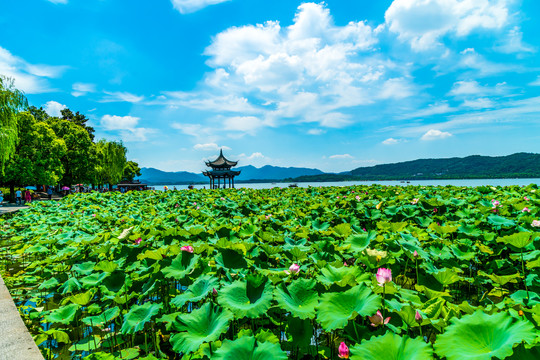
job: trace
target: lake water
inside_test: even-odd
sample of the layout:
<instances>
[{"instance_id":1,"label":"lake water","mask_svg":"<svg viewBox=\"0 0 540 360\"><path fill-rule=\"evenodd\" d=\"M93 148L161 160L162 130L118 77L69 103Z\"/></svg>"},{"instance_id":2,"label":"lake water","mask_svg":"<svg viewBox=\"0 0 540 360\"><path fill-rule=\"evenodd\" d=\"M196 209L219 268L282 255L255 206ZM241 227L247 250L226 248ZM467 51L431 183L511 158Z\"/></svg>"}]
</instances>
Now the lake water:
<instances>
[{"instance_id":1,"label":"lake water","mask_svg":"<svg viewBox=\"0 0 540 360\"><path fill-rule=\"evenodd\" d=\"M445 186L447 185L472 187L490 185L491 186L509 186L514 185L525 186L532 183L536 184L540 184L540 179L536 178L532 179L473 179L451 180L420 180L407 182L395 181L355 181L333 182L301 182L297 183L298 187L320 187L337 186L339 187L355 185L370 185L375 184L393 186ZM244 184L240 183L236 183L234 187L239 188L266 189L277 187L283 188L288 187L291 183L250 183ZM164 186L166 186L171 190L175 188L179 190L187 189L188 185L154 185L153 188L157 190L164 190ZM208 184L194 185L196 189L208 188Z\"/></svg>"}]
</instances>

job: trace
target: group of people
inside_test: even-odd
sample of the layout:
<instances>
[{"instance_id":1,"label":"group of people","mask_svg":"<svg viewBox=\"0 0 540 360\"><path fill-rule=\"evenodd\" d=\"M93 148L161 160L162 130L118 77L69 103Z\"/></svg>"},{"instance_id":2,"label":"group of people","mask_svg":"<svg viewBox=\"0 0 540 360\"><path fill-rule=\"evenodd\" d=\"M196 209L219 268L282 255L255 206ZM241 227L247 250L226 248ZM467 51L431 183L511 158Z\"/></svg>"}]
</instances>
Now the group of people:
<instances>
[{"instance_id":1,"label":"group of people","mask_svg":"<svg viewBox=\"0 0 540 360\"><path fill-rule=\"evenodd\" d=\"M29 189L26 189L24 192L24 203L22 197L22 192L19 188L15 193L16 197L16 204L18 205L22 205L26 203L31 203L32 201L32 195Z\"/></svg>"}]
</instances>

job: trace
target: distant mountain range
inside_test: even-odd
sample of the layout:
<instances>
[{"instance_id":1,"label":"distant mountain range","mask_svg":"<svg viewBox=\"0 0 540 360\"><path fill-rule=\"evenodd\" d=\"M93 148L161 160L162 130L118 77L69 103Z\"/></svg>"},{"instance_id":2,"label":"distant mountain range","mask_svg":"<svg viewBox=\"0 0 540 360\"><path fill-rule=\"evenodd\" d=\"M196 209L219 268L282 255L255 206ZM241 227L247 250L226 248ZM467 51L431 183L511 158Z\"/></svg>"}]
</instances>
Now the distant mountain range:
<instances>
[{"instance_id":1,"label":"distant mountain range","mask_svg":"<svg viewBox=\"0 0 540 360\"><path fill-rule=\"evenodd\" d=\"M238 182L243 181L259 181L263 180L280 181L289 178L294 178L302 176L306 176L321 175L325 173L320 170L316 169L293 167L280 167L267 165L259 168L250 165L234 168L234 170L241 171L240 175L234 179ZM142 168L139 179L143 182L151 185L160 184L165 185L199 183L206 183L209 179L201 174L182 171L176 172L167 172L152 168Z\"/></svg>"},{"instance_id":2,"label":"distant mountain range","mask_svg":"<svg viewBox=\"0 0 540 360\"><path fill-rule=\"evenodd\" d=\"M475 155L462 158L422 159L397 163L377 165L368 167L360 167L350 171L337 174L333 173L325 173L317 169L293 167L281 167L268 165L258 168L251 165L234 168L242 172L235 181L242 182L280 181L303 182L361 180L411 180L444 179L504 178L540 178L540 154L528 153L517 153L513 155L494 157ZM151 185L158 184L168 185L173 184L206 183L208 179L201 174L192 173L183 171L177 172L167 172L151 168L141 168L140 180Z\"/></svg>"}]
</instances>

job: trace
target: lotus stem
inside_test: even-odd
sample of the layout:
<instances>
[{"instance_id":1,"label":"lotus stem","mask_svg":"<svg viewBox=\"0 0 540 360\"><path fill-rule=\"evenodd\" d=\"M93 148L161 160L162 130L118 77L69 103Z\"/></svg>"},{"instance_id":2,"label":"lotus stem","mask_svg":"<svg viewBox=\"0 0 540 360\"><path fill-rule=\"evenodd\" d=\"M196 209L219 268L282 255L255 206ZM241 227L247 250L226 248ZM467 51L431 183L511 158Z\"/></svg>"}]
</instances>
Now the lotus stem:
<instances>
[{"instance_id":1,"label":"lotus stem","mask_svg":"<svg viewBox=\"0 0 540 360\"><path fill-rule=\"evenodd\" d=\"M523 248L521 248L521 261L523 277L523 281L525 286L527 297L527 304L528 306L529 298L529 294L527 285L526 281L525 270L523 256Z\"/></svg>"},{"instance_id":2,"label":"lotus stem","mask_svg":"<svg viewBox=\"0 0 540 360\"><path fill-rule=\"evenodd\" d=\"M416 273L416 284L419 284L418 267L418 259L415 259Z\"/></svg>"}]
</instances>

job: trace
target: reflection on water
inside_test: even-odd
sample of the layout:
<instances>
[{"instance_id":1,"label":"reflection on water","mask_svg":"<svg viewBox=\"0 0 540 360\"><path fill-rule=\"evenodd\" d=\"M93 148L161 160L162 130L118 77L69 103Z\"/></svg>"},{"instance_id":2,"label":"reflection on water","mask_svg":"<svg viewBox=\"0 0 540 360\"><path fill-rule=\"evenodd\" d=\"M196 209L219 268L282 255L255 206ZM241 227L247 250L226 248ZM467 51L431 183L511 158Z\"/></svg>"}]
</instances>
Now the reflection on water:
<instances>
[{"instance_id":1,"label":"reflection on water","mask_svg":"<svg viewBox=\"0 0 540 360\"><path fill-rule=\"evenodd\" d=\"M472 179L450 180L422 180L406 182L396 181L355 181L333 182L313 182L297 183L298 187L317 187L340 186L363 185L370 185L375 184L393 186L444 186L448 185L459 186L469 186L471 187L489 185L494 186L528 185L532 183L536 184L540 184L540 179ZM241 184L236 183L236 188L268 189L277 187L284 188L288 187L292 183L257 183ZM177 189L182 190L187 189L189 185L166 185L169 190ZM197 189L209 188L209 185L200 184L192 186ZM153 188L157 190L163 190L165 185L154 185Z\"/></svg>"}]
</instances>

